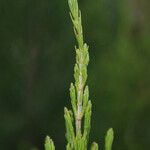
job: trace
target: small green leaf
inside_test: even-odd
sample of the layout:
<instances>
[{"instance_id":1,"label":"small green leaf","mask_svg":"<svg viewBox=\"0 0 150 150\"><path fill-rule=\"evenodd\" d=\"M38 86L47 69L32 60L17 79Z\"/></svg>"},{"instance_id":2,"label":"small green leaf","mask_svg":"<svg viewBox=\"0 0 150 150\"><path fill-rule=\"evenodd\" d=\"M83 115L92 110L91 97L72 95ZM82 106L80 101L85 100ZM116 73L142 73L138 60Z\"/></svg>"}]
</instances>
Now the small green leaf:
<instances>
[{"instance_id":1,"label":"small green leaf","mask_svg":"<svg viewBox=\"0 0 150 150\"><path fill-rule=\"evenodd\" d=\"M70 88L70 95L72 107L74 114L75 117L76 115L77 109L77 105L76 107L77 103L76 98L76 93L75 88L73 84L74 83L71 83Z\"/></svg>"},{"instance_id":2,"label":"small green leaf","mask_svg":"<svg viewBox=\"0 0 150 150\"><path fill-rule=\"evenodd\" d=\"M114 137L114 133L112 128L110 128L107 132L105 139L105 150L111 150Z\"/></svg>"},{"instance_id":3,"label":"small green leaf","mask_svg":"<svg viewBox=\"0 0 150 150\"><path fill-rule=\"evenodd\" d=\"M98 144L94 142L93 143L91 147L91 150L98 150Z\"/></svg>"},{"instance_id":4,"label":"small green leaf","mask_svg":"<svg viewBox=\"0 0 150 150\"><path fill-rule=\"evenodd\" d=\"M53 142L52 139L51 140L49 136L47 136L45 140L45 150L55 150L55 147Z\"/></svg>"}]
</instances>

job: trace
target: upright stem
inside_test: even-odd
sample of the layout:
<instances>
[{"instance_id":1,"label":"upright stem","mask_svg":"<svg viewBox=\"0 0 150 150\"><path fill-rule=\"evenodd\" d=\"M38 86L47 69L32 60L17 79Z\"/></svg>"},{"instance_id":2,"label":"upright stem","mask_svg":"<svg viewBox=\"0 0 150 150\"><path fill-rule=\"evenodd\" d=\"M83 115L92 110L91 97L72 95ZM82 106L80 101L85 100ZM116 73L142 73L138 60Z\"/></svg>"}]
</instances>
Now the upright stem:
<instances>
[{"instance_id":1,"label":"upright stem","mask_svg":"<svg viewBox=\"0 0 150 150\"><path fill-rule=\"evenodd\" d=\"M82 112L82 103L83 91L82 76L81 68L82 64L79 64L79 75L80 73L79 78L79 82L77 94L77 110L76 125L76 130L77 132L81 130L81 126L82 118L81 114Z\"/></svg>"},{"instance_id":2,"label":"upright stem","mask_svg":"<svg viewBox=\"0 0 150 150\"><path fill-rule=\"evenodd\" d=\"M76 29L76 33L80 39L77 38L79 50L80 50L82 55L81 55L79 59L79 61L77 61L78 69L79 67L79 72L78 81L79 81L77 89L77 110L76 125L76 132L81 131L82 115L81 117L82 109L83 93L84 86L83 83L83 76L82 72L83 62L83 58L82 54L83 56L82 52L83 54L83 39L82 26L81 21L80 23L78 19L78 24L80 24L76 27L75 31ZM78 27L81 26L80 28Z\"/></svg>"},{"instance_id":3,"label":"upright stem","mask_svg":"<svg viewBox=\"0 0 150 150\"><path fill-rule=\"evenodd\" d=\"M78 7L78 1L76 0L68 0L70 10L70 14L73 25L74 31L76 37L77 43L78 43L76 48L75 46L76 54L76 62L74 68L74 73L75 83L71 83L70 90L70 96L72 108L72 110L68 110L66 107L64 110L64 115L66 126L66 137L68 142L66 146L66 150L87 150L88 148L89 136L91 125L91 115L92 105L90 100L89 99L89 91L88 86L85 86L87 78L87 68L89 61L88 45L85 42L84 44L82 26L81 13ZM106 150L111 150L112 143L113 139L113 131L112 129L108 131L106 138L106 142L105 146ZM48 136L46 139L45 146L45 150L55 150L55 147L53 142ZM98 144L94 142L93 143L91 147L91 150L98 150ZM82 124L82 118L84 123Z\"/></svg>"},{"instance_id":4,"label":"upright stem","mask_svg":"<svg viewBox=\"0 0 150 150\"><path fill-rule=\"evenodd\" d=\"M84 63L85 59L86 59L84 54L89 52L85 50L84 46L83 33L82 26L81 13L78 7L78 3L77 0L69 0L70 11L70 15L74 26L74 31L78 44L78 46L76 48L76 56L75 73L75 82L76 86L77 100L77 110L76 119L76 132L81 132L82 114L83 92L86 80L84 82L84 77L83 70L85 70L84 74L85 73L86 75L86 69L88 62L86 63ZM76 68L78 73L76 75Z\"/></svg>"}]
</instances>

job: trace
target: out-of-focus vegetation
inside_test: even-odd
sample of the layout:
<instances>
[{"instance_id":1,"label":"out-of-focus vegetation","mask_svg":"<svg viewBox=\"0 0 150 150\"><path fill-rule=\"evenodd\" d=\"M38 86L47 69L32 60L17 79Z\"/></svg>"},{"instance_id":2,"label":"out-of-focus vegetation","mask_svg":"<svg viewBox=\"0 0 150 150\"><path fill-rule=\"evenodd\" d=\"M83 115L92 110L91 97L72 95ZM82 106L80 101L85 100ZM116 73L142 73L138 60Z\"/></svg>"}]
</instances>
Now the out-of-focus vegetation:
<instances>
[{"instance_id":1,"label":"out-of-focus vegetation","mask_svg":"<svg viewBox=\"0 0 150 150\"><path fill-rule=\"evenodd\" d=\"M72 79L75 51L73 54L73 34L69 17L67 1L61 0L39 0L35 1L29 0L1 0L0 3L0 149L9 150L9 149L16 150L43 149L43 140L46 134L51 135L57 145L56 149L62 149L65 145L64 131L65 132L63 113L63 107L69 105L69 95L68 88ZM82 8L83 22L85 29L86 40L90 46L90 59L88 83L90 88L91 93L90 97L93 101L92 136L99 143L104 143L102 140L107 129L111 125L115 131L114 150L143 150L149 148L150 132L150 63L150 21L149 0L145 0L141 1L137 0L94 0L80 0L79 3Z\"/></svg>"}]
</instances>

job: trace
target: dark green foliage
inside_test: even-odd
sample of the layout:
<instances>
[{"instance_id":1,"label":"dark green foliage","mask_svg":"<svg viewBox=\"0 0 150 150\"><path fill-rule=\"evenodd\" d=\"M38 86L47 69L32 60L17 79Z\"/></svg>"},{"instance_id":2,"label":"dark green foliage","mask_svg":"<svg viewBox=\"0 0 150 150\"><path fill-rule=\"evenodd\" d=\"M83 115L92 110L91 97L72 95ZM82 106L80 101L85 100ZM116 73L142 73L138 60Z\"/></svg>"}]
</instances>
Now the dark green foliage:
<instances>
[{"instance_id":1,"label":"dark green foliage","mask_svg":"<svg viewBox=\"0 0 150 150\"><path fill-rule=\"evenodd\" d=\"M63 114L63 110L64 106L70 106L68 88L72 80L72 73L75 53L73 50L74 38L67 9L67 0L12 0L0 0L0 82L0 150L28 150L32 147L39 150L43 149L43 140L46 134L49 134L54 140L58 150L64 149L66 140L64 139L65 129ZM94 0L79 0L82 11L85 38L90 47L90 62L88 70L88 83L93 107L91 140L94 140L101 144L99 149L103 149L105 133L111 124L115 130L115 141L113 144L113 150L143 150L148 149L150 136L150 108L149 110L150 102L150 71L149 67L150 61L150 20L149 0Z\"/></svg>"}]
</instances>

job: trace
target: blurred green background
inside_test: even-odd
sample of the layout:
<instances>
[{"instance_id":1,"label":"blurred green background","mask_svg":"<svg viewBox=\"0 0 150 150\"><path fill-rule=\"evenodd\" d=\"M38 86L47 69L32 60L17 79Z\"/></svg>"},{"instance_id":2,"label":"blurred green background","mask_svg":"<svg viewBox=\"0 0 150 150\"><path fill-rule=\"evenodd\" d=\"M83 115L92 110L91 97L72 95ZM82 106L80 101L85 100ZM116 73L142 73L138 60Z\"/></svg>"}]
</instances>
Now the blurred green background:
<instances>
[{"instance_id":1,"label":"blurred green background","mask_svg":"<svg viewBox=\"0 0 150 150\"><path fill-rule=\"evenodd\" d=\"M67 0L0 0L0 150L30 150L35 148L42 150L44 139L47 134L51 136L55 142L57 149L65 149L65 130L63 114L64 105L70 107L69 96L69 90L70 82L73 81L73 68L75 61L75 52L74 50L75 40L69 15L68 10ZM82 11L85 38L90 47L90 64L88 70L88 84L90 88L90 97L93 103L93 110L91 136L91 140L94 140L100 144L100 149L103 149L105 131L110 127L113 127L115 131L115 139L113 147L114 150L146 150L150 145L150 17L149 0L79 0L80 7Z\"/></svg>"}]
</instances>

